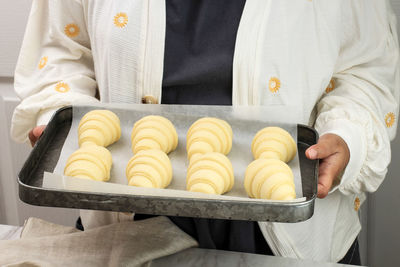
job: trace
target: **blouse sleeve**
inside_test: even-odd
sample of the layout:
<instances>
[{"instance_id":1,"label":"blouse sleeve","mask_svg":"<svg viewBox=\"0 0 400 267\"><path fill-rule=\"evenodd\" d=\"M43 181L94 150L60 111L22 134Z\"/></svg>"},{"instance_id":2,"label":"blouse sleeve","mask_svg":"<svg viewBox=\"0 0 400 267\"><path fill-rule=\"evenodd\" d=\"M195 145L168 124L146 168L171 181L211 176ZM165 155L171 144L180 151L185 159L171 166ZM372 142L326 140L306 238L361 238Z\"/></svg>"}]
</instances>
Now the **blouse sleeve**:
<instances>
[{"instance_id":1,"label":"blouse sleeve","mask_svg":"<svg viewBox=\"0 0 400 267\"><path fill-rule=\"evenodd\" d=\"M396 19L388 3L383 0L365 0L363 1L343 1L341 43L341 47L333 78L336 87L331 91L327 91L317 105L317 119L315 125L320 134L333 133L338 135L344 139L350 149L350 160L341 178L340 183L331 190L339 189L343 194L356 194L375 191L384 179L391 159L390 141L395 137L397 127L399 96L399 50L396 29Z\"/></svg>"},{"instance_id":2,"label":"blouse sleeve","mask_svg":"<svg viewBox=\"0 0 400 267\"><path fill-rule=\"evenodd\" d=\"M29 131L37 125L47 124L53 113L59 108L74 103L83 103L98 101L95 97L97 85L95 79L93 61L83 8L81 2L77 0L34 0L32 6L23 42L14 75L15 79L14 84L15 90L21 101L14 111L11 128L11 135L15 141L22 142L26 141Z\"/></svg>"}]
</instances>

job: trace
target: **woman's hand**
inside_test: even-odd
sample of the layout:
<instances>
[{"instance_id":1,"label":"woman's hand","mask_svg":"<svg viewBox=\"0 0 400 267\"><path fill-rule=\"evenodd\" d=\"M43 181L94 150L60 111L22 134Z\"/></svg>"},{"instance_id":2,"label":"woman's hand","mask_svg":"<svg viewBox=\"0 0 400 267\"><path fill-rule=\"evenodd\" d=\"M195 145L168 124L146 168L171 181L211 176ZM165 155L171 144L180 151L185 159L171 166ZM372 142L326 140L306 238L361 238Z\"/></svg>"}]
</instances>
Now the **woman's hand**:
<instances>
[{"instance_id":1,"label":"woman's hand","mask_svg":"<svg viewBox=\"0 0 400 267\"><path fill-rule=\"evenodd\" d=\"M335 179L338 179L338 177L344 170L348 163L350 157L350 153L346 143L342 138L337 135L333 134L324 134L318 141L318 143L308 148L305 153L308 159L320 159L319 171L318 186L318 197L323 198L327 196Z\"/></svg>"},{"instance_id":2,"label":"woman's hand","mask_svg":"<svg viewBox=\"0 0 400 267\"><path fill-rule=\"evenodd\" d=\"M39 139L43 132L46 127L46 125L41 125L32 129L29 133L29 139L32 146L33 147Z\"/></svg>"}]
</instances>

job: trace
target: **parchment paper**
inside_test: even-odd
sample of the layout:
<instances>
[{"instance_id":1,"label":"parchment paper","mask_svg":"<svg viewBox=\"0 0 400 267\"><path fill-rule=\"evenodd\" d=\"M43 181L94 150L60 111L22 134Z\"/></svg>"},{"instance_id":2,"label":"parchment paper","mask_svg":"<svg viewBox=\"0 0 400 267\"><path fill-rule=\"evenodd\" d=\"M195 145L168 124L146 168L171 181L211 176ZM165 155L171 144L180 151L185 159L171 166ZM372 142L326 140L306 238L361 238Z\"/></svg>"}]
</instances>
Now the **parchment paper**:
<instances>
[{"instance_id":1,"label":"parchment paper","mask_svg":"<svg viewBox=\"0 0 400 267\"><path fill-rule=\"evenodd\" d=\"M248 165L254 160L251 151L251 142L257 131L268 126L279 126L286 130L297 140L297 129L296 118L287 106L280 110L276 107L246 107L212 106L171 105L115 104L98 104L94 106L73 106L73 119L71 127L62 149L60 157L53 174L45 173L43 181L43 187L65 190L73 190L91 192L161 196L185 198L198 198L249 201L263 201L270 202L271 200L250 199L247 195L243 184L245 171ZM192 123L203 116L211 116L225 120L231 125L233 132L233 142L232 149L228 156L232 163L234 169L235 183L231 191L221 196L186 191L186 172L188 164L186 149L186 133ZM173 167L173 179L167 189L156 189L128 186L125 172L128 161L133 156L130 137L134 123L141 118L148 115L161 115L169 119L174 125L178 134L178 148L168 155ZM79 122L83 115L94 109L107 109L113 111L121 120L121 139L107 148L113 156L113 164L110 181L106 182L100 182L64 176L63 172L66 161L71 154L79 148L77 132ZM302 189L298 154L294 159L288 164L293 170L297 199L293 201L304 201Z\"/></svg>"}]
</instances>

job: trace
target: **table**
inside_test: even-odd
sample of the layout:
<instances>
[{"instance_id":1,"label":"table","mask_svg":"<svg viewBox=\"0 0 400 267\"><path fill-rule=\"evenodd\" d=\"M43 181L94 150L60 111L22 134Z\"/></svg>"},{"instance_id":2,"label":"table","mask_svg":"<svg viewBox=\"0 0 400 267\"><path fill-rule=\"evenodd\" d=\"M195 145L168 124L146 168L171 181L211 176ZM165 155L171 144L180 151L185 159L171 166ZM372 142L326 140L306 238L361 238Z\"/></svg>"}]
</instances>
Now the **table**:
<instances>
[{"instance_id":1,"label":"table","mask_svg":"<svg viewBox=\"0 0 400 267\"><path fill-rule=\"evenodd\" d=\"M297 267L336 267L353 266L342 264L321 262L317 262L309 260L302 260L272 256L226 251L195 248L191 248L181 252L168 256L157 259L151 262L147 267L155 267L172 266L176 267L193 266L212 267L216 266L221 267L250 266L254 267L263 266Z\"/></svg>"}]
</instances>

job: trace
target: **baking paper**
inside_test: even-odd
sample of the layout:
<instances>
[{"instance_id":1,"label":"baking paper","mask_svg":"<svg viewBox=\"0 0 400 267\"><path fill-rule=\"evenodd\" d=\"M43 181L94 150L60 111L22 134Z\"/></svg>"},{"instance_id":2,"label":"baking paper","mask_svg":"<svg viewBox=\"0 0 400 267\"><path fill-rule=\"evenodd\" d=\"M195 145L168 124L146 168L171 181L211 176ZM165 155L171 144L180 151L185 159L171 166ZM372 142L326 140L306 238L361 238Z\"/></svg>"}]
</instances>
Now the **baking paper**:
<instances>
[{"instance_id":1,"label":"baking paper","mask_svg":"<svg viewBox=\"0 0 400 267\"><path fill-rule=\"evenodd\" d=\"M98 105L73 106L73 118L71 127L62 149L59 159L53 174L45 173L42 187L64 190L72 190L90 192L160 196L166 197L219 199L237 201L263 201L270 202L271 200L250 199L244 188L244 176L247 166L254 160L251 151L251 142L256 133L263 128L269 126L278 126L286 130L297 140L297 129L296 118L287 106L280 108L274 107L246 107L212 106L172 105L114 104L96 104ZM231 125L233 133L233 143L231 152L227 156L231 160L234 170L235 182L231 191L221 196L186 191L186 172L188 165L186 149L186 133L192 123L205 116L217 117L226 121ZM136 121L147 115L161 115L169 119L174 125L178 134L178 146L176 150L168 154L173 167L173 178L171 184L165 189L140 188L126 185L128 182L125 173L127 163L133 155L131 148L131 142L130 137L133 126ZM89 111L95 109L107 109L113 111L121 120L121 137L119 141L107 147L113 158L113 166L111 170L111 179L107 182L100 182L64 176L63 171L68 157L79 148L77 130L80 119ZM293 201L304 201L302 190L299 161L297 153L295 157L289 164L293 172L297 199Z\"/></svg>"}]
</instances>

